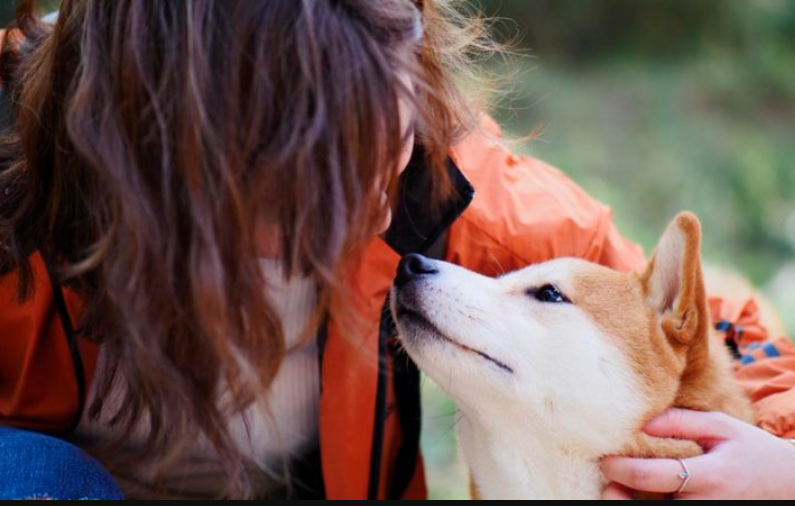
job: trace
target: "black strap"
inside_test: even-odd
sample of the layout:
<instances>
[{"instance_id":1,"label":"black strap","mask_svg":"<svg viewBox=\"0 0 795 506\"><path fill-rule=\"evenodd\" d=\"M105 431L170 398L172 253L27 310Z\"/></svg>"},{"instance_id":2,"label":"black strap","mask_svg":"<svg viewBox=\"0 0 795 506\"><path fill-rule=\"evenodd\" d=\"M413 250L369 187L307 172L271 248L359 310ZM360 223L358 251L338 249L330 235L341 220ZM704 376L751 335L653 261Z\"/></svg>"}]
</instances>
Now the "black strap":
<instances>
[{"instance_id":1,"label":"black strap","mask_svg":"<svg viewBox=\"0 0 795 506\"><path fill-rule=\"evenodd\" d=\"M322 468L321 452L319 442L312 450L298 459L292 464L291 475L292 480L290 498L292 500L325 500L325 489Z\"/></svg>"},{"instance_id":2,"label":"black strap","mask_svg":"<svg viewBox=\"0 0 795 506\"><path fill-rule=\"evenodd\" d=\"M395 394L398 415L402 431L402 443L397 452L395 464L395 471L389 493L389 498L395 500L402 499L415 477L420 450L420 441L422 426L421 386L421 377L419 369L414 362L407 357L404 350L395 343L393 347L393 359Z\"/></svg>"},{"instance_id":3,"label":"black strap","mask_svg":"<svg viewBox=\"0 0 795 506\"><path fill-rule=\"evenodd\" d=\"M58 282L52 270L48 266L48 272L53 291L54 300L68 345L73 364L78 391L78 408L74 419L66 433L72 432L80 422L85 408L86 398L86 382L85 369L80 350L78 340L66 302L62 286Z\"/></svg>"},{"instance_id":4,"label":"black strap","mask_svg":"<svg viewBox=\"0 0 795 506\"><path fill-rule=\"evenodd\" d=\"M378 500L379 496L385 433L385 426L387 415L387 386L388 374L387 361L389 356L388 343L393 333L393 328L389 314L389 299L384 306L379 332L378 353L378 372L376 402L375 419L373 434L368 492L368 500Z\"/></svg>"},{"instance_id":5,"label":"black strap","mask_svg":"<svg viewBox=\"0 0 795 506\"><path fill-rule=\"evenodd\" d=\"M390 354L390 340L395 336L395 326L386 300L379 330L378 374L375 415L368 490L368 499L377 501L381 483L386 418L390 415L387 403L388 369L387 365L390 357L394 360L393 375L397 409L403 435L403 442L397 453L396 475L391 477L391 486L388 492L389 499L401 499L415 475L420 448L421 412L420 371L402 351L395 350ZM441 208L441 212L436 213L428 207L431 190L430 172L424 162L424 151L418 146L401 183L398 206L391 226L384 239L398 254L421 253L436 258L443 258L445 253L444 243L448 229L468 207L474 198L475 190L452 160L448 158L448 171L454 191L449 200Z\"/></svg>"},{"instance_id":6,"label":"black strap","mask_svg":"<svg viewBox=\"0 0 795 506\"><path fill-rule=\"evenodd\" d=\"M311 451L295 460L291 472L292 481L290 499L295 500L322 500L326 499L322 462L321 446L318 438ZM328 333L329 322L327 317L320 328L316 338L318 353L318 366L320 382L320 395L323 395L322 381L323 375L323 363Z\"/></svg>"}]
</instances>

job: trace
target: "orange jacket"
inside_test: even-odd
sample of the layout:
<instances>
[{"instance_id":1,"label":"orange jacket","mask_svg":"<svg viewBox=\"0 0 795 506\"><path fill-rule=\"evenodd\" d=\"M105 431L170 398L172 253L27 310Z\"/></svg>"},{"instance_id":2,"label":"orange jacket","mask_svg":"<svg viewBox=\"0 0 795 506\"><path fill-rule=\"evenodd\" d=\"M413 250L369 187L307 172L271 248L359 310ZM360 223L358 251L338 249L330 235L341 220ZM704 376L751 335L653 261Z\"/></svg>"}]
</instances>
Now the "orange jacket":
<instances>
[{"instance_id":1,"label":"orange jacket","mask_svg":"<svg viewBox=\"0 0 795 506\"><path fill-rule=\"evenodd\" d=\"M614 227L610 210L587 195L562 173L534 159L512 155L498 142L499 128L487 117L481 131L471 135L451 151L451 171L462 199L452 202L440 223L427 223L422 212L406 217L411 225L400 227L400 216L394 232L371 242L354 278L358 312L368 328L354 330L343 324L332 310L323 348L320 434L322 467L326 496L332 499L363 499L369 497L425 498L426 494L419 444L419 384L417 370L393 358L388 333L382 332L382 309L401 254L425 249L446 231L446 260L490 276L559 257L579 257L627 272L645 266L643 251L623 238ZM66 430L77 414L78 401L76 377L42 259L35 257L38 289L33 300L21 306L12 300L16 282L13 274L0 281L0 423L39 430ZM790 434L795 426L795 352L788 358L761 358L738 373L754 396L765 428L779 435ZM727 309L717 316L730 324L742 320L754 322L754 307L746 306L734 315ZM422 204L421 170L409 170L406 177L416 177L419 184L403 197ZM96 355L95 346L83 344L82 349L89 384ZM66 295L74 311L77 301ZM785 356L790 350L785 346L778 353ZM760 330L757 342L767 338ZM470 205L472 186L476 193Z\"/></svg>"}]
</instances>

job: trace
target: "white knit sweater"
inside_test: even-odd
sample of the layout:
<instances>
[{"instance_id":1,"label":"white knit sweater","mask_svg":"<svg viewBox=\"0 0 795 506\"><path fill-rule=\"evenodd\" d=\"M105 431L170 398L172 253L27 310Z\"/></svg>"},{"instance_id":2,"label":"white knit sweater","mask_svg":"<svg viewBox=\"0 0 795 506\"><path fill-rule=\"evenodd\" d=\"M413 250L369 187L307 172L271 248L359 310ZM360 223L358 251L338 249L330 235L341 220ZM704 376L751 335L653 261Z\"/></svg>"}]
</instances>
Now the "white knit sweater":
<instances>
[{"instance_id":1,"label":"white knit sweater","mask_svg":"<svg viewBox=\"0 0 795 506\"><path fill-rule=\"evenodd\" d=\"M275 309L281 317L287 348L287 354L264 402L251 407L245 414L230 418L229 422L239 448L261 466L263 473L254 473L251 478L260 494L266 494L281 486L278 481L284 474L284 465L310 449L317 440L320 382L317 344L315 339L300 342L316 307L316 284L310 279L295 279L285 280L279 262L264 259L261 264L269 283L268 292ZM218 460L206 442L198 441L187 459L174 465L160 483L166 490L165 498L212 498L220 496L224 490L223 476L218 466ZM129 497L154 498L150 478L131 472L115 477ZM91 443L109 436L109 428L101 422L94 422L84 419L76 433L78 443ZM139 425L129 439L129 446L133 450L146 434L147 427Z\"/></svg>"}]
</instances>

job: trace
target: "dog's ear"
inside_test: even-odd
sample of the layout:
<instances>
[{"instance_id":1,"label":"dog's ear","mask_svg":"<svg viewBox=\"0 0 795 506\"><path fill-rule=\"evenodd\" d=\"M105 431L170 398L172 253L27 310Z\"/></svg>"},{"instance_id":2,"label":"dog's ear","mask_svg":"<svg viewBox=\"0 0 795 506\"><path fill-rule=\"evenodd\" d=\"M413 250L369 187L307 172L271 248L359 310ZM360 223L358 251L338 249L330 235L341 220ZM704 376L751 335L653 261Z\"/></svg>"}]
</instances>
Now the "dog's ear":
<instances>
[{"instance_id":1,"label":"dog's ear","mask_svg":"<svg viewBox=\"0 0 795 506\"><path fill-rule=\"evenodd\" d=\"M663 331L671 341L683 344L691 344L694 340L707 337L709 332L709 318L701 255L701 226L697 217L690 213L683 213L678 216L666 231L643 278L648 303L658 312Z\"/></svg>"}]
</instances>

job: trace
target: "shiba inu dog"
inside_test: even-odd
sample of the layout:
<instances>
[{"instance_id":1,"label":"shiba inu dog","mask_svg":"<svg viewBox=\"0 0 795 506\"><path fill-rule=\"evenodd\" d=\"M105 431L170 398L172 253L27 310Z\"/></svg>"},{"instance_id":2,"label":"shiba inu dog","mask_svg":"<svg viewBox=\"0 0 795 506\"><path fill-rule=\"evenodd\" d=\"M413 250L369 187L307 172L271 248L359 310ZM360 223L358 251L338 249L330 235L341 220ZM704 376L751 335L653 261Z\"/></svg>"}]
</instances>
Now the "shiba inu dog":
<instances>
[{"instance_id":1,"label":"shiba inu dog","mask_svg":"<svg viewBox=\"0 0 795 506\"><path fill-rule=\"evenodd\" d=\"M392 293L392 310L403 346L420 368L455 400L463 416L457 430L463 454L471 473L473 494L479 498L550 499L598 499L605 484L599 469L599 460L608 455L686 459L703 453L696 443L650 437L641 431L647 422L671 407L722 412L753 422L752 406L734 382L728 350L712 333L700 253L701 227L697 217L687 213L678 216L668 229L644 273L625 274L575 259L562 259L538 265L493 280L455 266L414 255L403 259Z\"/></svg>"}]
</instances>

